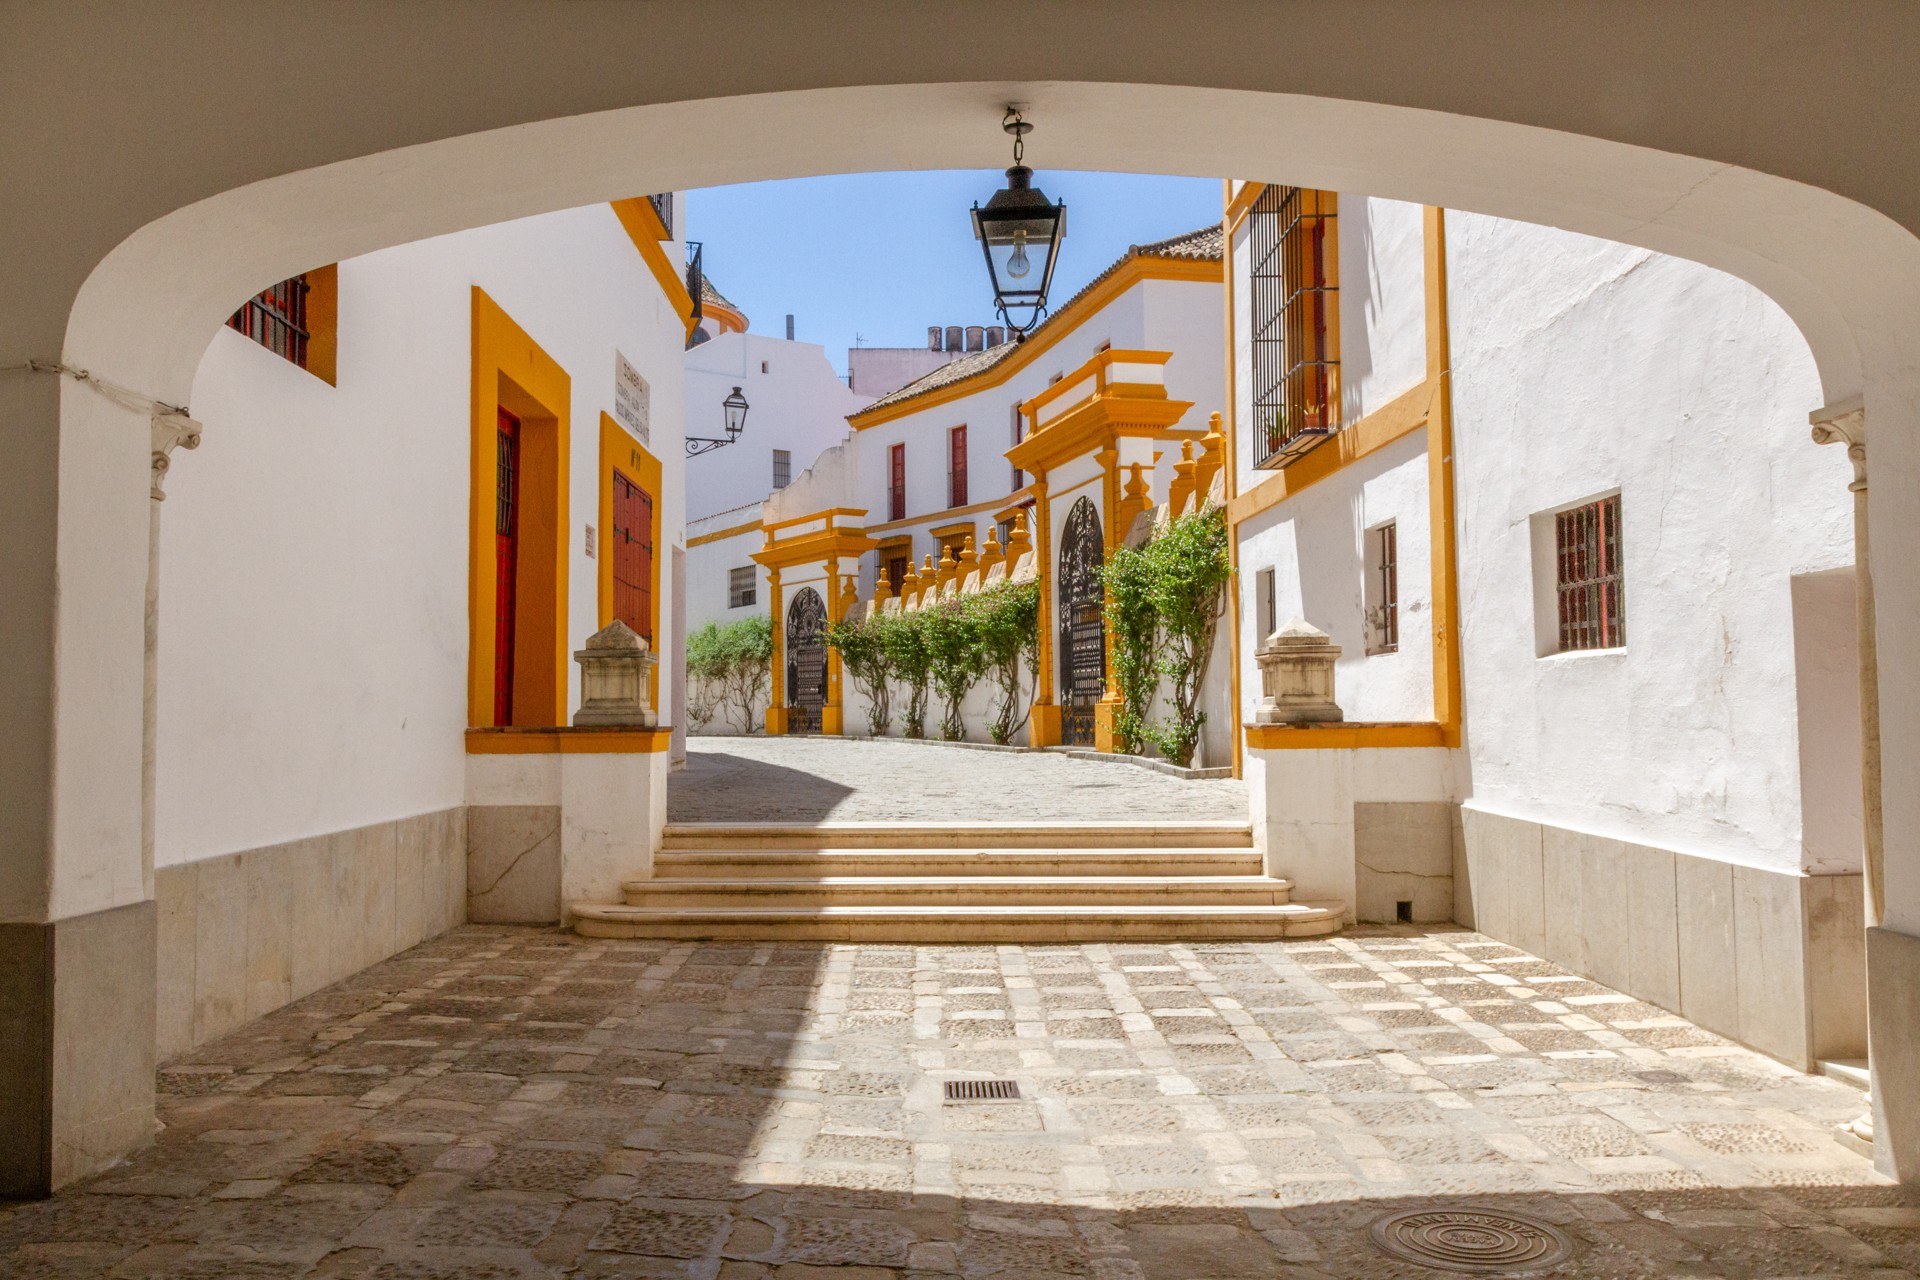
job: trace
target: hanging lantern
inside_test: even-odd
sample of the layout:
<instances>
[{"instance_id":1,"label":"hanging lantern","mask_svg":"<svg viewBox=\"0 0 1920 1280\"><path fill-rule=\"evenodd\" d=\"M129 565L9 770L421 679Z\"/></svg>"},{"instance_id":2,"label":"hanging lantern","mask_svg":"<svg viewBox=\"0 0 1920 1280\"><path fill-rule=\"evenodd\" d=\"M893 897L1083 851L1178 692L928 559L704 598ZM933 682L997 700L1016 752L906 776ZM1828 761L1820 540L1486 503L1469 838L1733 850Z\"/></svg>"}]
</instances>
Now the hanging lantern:
<instances>
[{"instance_id":1,"label":"hanging lantern","mask_svg":"<svg viewBox=\"0 0 1920 1280\"><path fill-rule=\"evenodd\" d=\"M976 203L971 211L976 237L981 242L994 292L996 308L1017 341L1021 341L1043 320L1060 237L1064 234L1065 205L1051 203L1041 191L1031 185L1032 171L1023 164L1024 136L1034 128L1015 109L1009 108L1002 127L1014 140L1014 165L1006 171L1008 185L994 194L984 207Z\"/></svg>"},{"instance_id":2,"label":"hanging lantern","mask_svg":"<svg viewBox=\"0 0 1920 1280\"><path fill-rule=\"evenodd\" d=\"M735 386L728 397L722 401L724 428L724 437L687 437L685 441L686 455L691 457L735 443L742 433L749 406L739 386Z\"/></svg>"}]
</instances>

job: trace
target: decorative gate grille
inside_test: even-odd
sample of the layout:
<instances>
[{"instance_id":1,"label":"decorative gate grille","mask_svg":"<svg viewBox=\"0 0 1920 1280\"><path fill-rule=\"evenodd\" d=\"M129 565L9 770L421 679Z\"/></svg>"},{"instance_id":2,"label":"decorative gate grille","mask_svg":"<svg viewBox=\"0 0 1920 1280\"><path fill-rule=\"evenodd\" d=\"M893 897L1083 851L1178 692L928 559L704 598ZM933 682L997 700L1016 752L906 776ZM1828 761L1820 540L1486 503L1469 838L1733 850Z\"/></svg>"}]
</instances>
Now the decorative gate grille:
<instances>
[{"instance_id":1,"label":"decorative gate grille","mask_svg":"<svg viewBox=\"0 0 1920 1280\"><path fill-rule=\"evenodd\" d=\"M824 601L817 591L807 586L796 593L787 613L785 635L786 665L786 688L789 711L789 732L796 734L820 733L822 728L821 711L827 699L827 682L825 633L827 622Z\"/></svg>"},{"instance_id":2,"label":"decorative gate grille","mask_svg":"<svg viewBox=\"0 0 1920 1280\"><path fill-rule=\"evenodd\" d=\"M1106 680L1103 607L1104 595L1098 572L1104 561L1104 545L1099 516L1092 501L1083 495L1071 509L1063 534L1059 563L1060 634L1063 739L1068 745L1092 745L1094 741L1094 707L1104 693Z\"/></svg>"}]
</instances>

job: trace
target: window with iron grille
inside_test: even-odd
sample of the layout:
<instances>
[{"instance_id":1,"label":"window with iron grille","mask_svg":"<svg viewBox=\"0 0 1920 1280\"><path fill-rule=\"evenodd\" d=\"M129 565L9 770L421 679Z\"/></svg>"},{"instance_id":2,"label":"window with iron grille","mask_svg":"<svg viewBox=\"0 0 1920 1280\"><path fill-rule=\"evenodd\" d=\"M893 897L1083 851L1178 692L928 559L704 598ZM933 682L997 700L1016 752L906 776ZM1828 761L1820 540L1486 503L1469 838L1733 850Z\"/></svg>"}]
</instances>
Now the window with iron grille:
<instances>
[{"instance_id":1,"label":"window with iron grille","mask_svg":"<svg viewBox=\"0 0 1920 1280\"><path fill-rule=\"evenodd\" d=\"M791 454L789 450L772 450L772 487L777 490L788 486L791 482Z\"/></svg>"},{"instance_id":2,"label":"window with iron grille","mask_svg":"<svg viewBox=\"0 0 1920 1280\"><path fill-rule=\"evenodd\" d=\"M905 447L904 443L896 443L889 447L889 520L899 520L906 518L906 496Z\"/></svg>"},{"instance_id":3,"label":"window with iron grille","mask_svg":"<svg viewBox=\"0 0 1920 1280\"><path fill-rule=\"evenodd\" d=\"M887 555L883 567L885 576L888 582L890 594L899 596L911 562L911 555L907 550Z\"/></svg>"},{"instance_id":4,"label":"window with iron grille","mask_svg":"<svg viewBox=\"0 0 1920 1280\"><path fill-rule=\"evenodd\" d=\"M757 590L756 569L752 566L732 568L729 573L729 608L739 608L751 606L756 603Z\"/></svg>"},{"instance_id":5,"label":"window with iron grille","mask_svg":"<svg viewBox=\"0 0 1920 1280\"><path fill-rule=\"evenodd\" d=\"M1397 528L1395 522L1388 522L1366 531L1366 555L1367 577L1365 594L1368 643L1367 652L1373 654L1398 651Z\"/></svg>"},{"instance_id":6,"label":"window with iron grille","mask_svg":"<svg viewBox=\"0 0 1920 1280\"><path fill-rule=\"evenodd\" d=\"M252 298L230 317L228 325L299 367L307 368L310 335L307 318L308 281L304 273L273 286Z\"/></svg>"},{"instance_id":7,"label":"window with iron grille","mask_svg":"<svg viewBox=\"0 0 1920 1280\"><path fill-rule=\"evenodd\" d=\"M966 505L968 500L967 453L967 429L965 424L949 429L949 507L958 507Z\"/></svg>"},{"instance_id":8,"label":"window with iron grille","mask_svg":"<svg viewBox=\"0 0 1920 1280\"><path fill-rule=\"evenodd\" d=\"M1558 650L1571 651L1621 647L1625 642L1624 586L1620 496L1616 494L1554 514Z\"/></svg>"},{"instance_id":9,"label":"window with iron grille","mask_svg":"<svg viewBox=\"0 0 1920 1280\"><path fill-rule=\"evenodd\" d=\"M1011 445L1016 446L1024 439L1025 429L1025 421L1019 405L1015 404L1011 409ZM1020 467L1014 466L1011 475L1011 489L1017 491L1025 486L1025 473Z\"/></svg>"},{"instance_id":10,"label":"window with iron grille","mask_svg":"<svg viewBox=\"0 0 1920 1280\"><path fill-rule=\"evenodd\" d=\"M1337 248L1334 193L1283 186L1268 186L1254 203L1248 217L1250 284L1254 453L1257 467L1279 468L1328 436L1339 427Z\"/></svg>"}]
</instances>

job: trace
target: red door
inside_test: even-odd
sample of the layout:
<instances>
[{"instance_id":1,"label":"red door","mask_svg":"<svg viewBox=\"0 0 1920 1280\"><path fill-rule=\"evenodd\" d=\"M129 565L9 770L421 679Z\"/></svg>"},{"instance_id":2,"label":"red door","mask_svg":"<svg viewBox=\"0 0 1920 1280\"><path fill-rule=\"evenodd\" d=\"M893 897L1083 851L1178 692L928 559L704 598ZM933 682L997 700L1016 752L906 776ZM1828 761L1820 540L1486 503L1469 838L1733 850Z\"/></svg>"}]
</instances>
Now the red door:
<instances>
[{"instance_id":1,"label":"red door","mask_svg":"<svg viewBox=\"0 0 1920 1280\"><path fill-rule=\"evenodd\" d=\"M651 581L654 551L652 531L653 517L653 498L617 469L613 476L613 615L653 645L651 603Z\"/></svg>"},{"instance_id":2,"label":"red door","mask_svg":"<svg viewBox=\"0 0 1920 1280\"><path fill-rule=\"evenodd\" d=\"M494 645L494 725L512 725L518 515L519 419L502 409L498 414L496 477L496 609Z\"/></svg>"}]
</instances>

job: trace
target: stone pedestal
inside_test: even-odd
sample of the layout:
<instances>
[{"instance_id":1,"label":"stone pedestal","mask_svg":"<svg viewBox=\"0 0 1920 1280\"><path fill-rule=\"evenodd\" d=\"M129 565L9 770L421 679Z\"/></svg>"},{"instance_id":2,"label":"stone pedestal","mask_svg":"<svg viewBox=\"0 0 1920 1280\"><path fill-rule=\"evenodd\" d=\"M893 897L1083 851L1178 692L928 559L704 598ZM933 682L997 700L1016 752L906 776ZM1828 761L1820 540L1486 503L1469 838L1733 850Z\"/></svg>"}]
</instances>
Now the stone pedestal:
<instances>
[{"instance_id":1,"label":"stone pedestal","mask_svg":"<svg viewBox=\"0 0 1920 1280\"><path fill-rule=\"evenodd\" d=\"M1343 713L1335 700L1334 670L1341 651L1326 634L1301 619L1294 619L1270 636L1255 657L1262 673L1263 699L1253 715L1255 724L1307 724L1343 721Z\"/></svg>"},{"instance_id":2,"label":"stone pedestal","mask_svg":"<svg viewBox=\"0 0 1920 1280\"><path fill-rule=\"evenodd\" d=\"M576 727L653 728L657 722L656 712L650 704L651 673L657 661L644 639L617 618L587 640L585 647L573 655L581 668L582 702L572 721Z\"/></svg>"}]
</instances>

